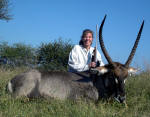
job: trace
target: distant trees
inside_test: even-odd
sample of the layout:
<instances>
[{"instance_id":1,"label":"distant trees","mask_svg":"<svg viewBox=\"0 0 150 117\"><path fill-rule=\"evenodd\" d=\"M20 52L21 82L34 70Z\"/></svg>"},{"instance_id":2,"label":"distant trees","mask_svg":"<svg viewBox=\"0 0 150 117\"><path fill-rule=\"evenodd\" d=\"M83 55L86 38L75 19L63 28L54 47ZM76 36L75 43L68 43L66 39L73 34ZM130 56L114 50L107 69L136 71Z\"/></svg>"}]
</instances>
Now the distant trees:
<instances>
[{"instance_id":1,"label":"distant trees","mask_svg":"<svg viewBox=\"0 0 150 117\"><path fill-rule=\"evenodd\" d=\"M11 19L11 15L9 13L9 8L8 8L10 4L9 5L9 0L0 0L0 20L7 20L7 21Z\"/></svg>"},{"instance_id":2,"label":"distant trees","mask_svg":"<svg viewBox=\"0 0 150 117\"><path fill-rule=\"evenodd\" d=\"M30 46L29 46L22 44L14 44L11 46L7 44L9 43L4 42L0 44L0 52L1 64L5 63L6 64L10 66L15 66L13 67L17 66L28 65L32 65L36 62L33 61L36 59L34 59L36 55L35 56L34 48L33 48ZM5 60L5 62L2 61Z\"/></svg>"},{"instance_id":3,"label":"distant trees","mask_svg":"<svg viewBox=\"0 0 150 117\"><path fill-rule=\"evenodd\" d=\"M59 40L51 43L46 44L41 44L40 47L36 48L31 48L33 47L23 44L17 44L9 45L6 42L0 43L0 64L6 66L4 65L16 67L17 66L21 66L36 67L40 69L49 70L62 70L66 71L67 69L68 60L69 52L71 51L72 47L72 45L67 41L65 42L60 39Z\"/></svg>"}]
</instances>

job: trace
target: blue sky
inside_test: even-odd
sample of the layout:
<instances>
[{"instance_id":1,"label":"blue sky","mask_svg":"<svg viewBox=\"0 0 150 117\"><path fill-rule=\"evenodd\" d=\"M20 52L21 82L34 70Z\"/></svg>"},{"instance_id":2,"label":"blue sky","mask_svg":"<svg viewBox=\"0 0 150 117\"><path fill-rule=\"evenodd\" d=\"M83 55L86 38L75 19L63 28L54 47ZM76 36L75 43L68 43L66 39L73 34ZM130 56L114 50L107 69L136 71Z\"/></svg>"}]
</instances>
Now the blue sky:
<instances>
[{"instance_id":1,"label":"blue sky","mask_svg":"<svg viewBox=\"0 0 150 117\"><path fill-rule=\"evenodd\" d=\"M41 43L47 43L52 42L60 37L64 40L71 40L71 44L78 44L81 35L83 30L88 28L96 32L96 24L100 25L103 18L106 13L107 15L103 31L104 42L107 50L114 61L119 61L123 63L126 61L131 50L135 40L141 24L144 19L145 23L143 31L140 42L135 55L133 59L132 64L136 67L141 66L145 66L144 64L150 63L150 46L149 48L150 41L149 37L150 31L150 0L11 0L11 10L10 12L13 16L13 20L8 22L0 21L0 41L5 41L10 44L17 43L22 43L36 47L40 46ZM102 57L105 63L107 63L103 55ZM95 46L95 39L92 45ZM100 48L98 48L102 55Z\"/></svg>"}]
</instances>

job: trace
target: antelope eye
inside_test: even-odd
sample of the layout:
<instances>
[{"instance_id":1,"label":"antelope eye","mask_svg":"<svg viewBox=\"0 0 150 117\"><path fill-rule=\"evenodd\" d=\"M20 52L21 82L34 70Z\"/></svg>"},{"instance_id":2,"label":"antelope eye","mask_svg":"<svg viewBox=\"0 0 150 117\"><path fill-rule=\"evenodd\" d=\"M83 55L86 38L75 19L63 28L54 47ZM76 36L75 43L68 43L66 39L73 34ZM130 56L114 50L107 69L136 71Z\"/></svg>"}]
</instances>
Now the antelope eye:
<instances>
[{"instance_id":1,"label":"antelope eye","mask_svg":"<svg viewBox=\"0 0 150 117\"><path fill-rule=\"evenodd\" d=\"M118 79L116 77L115 80L116 84L118 84Z\"/></svg>"},{"instance_id":2,"label":"antelope eye","mask_svg":"<svg viewBox=\"0 0 150 117\"><path fill-rule=\"evenodd\" d=\"M124 83L125 85L126 80L125 78Z\"/></svg>"}]
</instances>

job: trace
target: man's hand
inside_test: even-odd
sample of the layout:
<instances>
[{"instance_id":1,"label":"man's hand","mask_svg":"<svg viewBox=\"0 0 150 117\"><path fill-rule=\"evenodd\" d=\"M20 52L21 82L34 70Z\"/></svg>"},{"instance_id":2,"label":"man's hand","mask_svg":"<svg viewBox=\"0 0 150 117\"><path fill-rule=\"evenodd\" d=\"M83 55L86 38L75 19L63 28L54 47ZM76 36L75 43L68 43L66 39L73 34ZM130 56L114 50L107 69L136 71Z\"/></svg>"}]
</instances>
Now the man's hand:
<instances>
[{"instance_id":1,"label":"man's hand","mask_svg":"<svg viewBox=\"0 0 150 117\"><path fill-rule=\"evenodd\" d=\"M95 68L96 67L96 63L94 62L92 62L89 64L89 68Z\"/></svg>"}]
</instances>

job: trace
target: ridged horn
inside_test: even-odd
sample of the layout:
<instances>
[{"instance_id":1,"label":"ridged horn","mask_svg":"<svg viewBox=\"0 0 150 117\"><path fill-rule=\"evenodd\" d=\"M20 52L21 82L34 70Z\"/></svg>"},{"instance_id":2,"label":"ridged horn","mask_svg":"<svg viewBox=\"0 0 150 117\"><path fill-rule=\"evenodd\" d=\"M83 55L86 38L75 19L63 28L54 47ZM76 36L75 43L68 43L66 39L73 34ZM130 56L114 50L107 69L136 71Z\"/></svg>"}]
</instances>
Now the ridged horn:
<instances>
[{"instance_id":1,"label":"ridged horn","mask_svg":"<svg viewBox=\"0 0 150 117\"><path fill-rule=\"evenodd\" d=\"M125 64L126 67L129 67L130 63L131 63L136 51L136 49L138 45L138 43L140 39L143 28L144 24L144 19L142 23L139 31L135 42L131 52L128 58L128 59Z\"/></svg>"},{"instance_id":2,"label":"ridged horn","mask_svg":"<svg viewBox=\"0 0 150 117\"><path fill-rule=\"evenodd\" d=\"M115 66L115 65L108 53L104 45L102 33L103 27L106 17L106 15L105 15L100 27L99 32L99 40L102 51L105 57L109 64L113 65L114 68Z\"/></svg>"}]
</instances>

